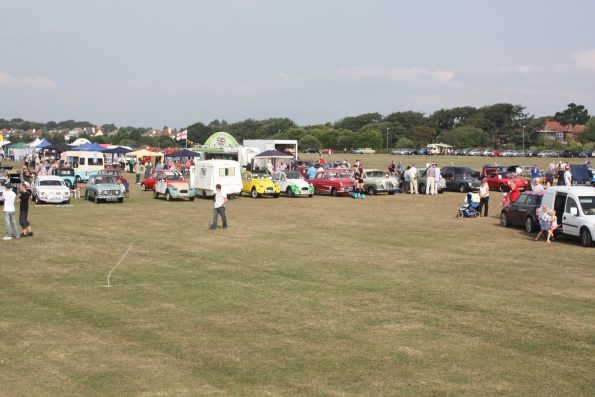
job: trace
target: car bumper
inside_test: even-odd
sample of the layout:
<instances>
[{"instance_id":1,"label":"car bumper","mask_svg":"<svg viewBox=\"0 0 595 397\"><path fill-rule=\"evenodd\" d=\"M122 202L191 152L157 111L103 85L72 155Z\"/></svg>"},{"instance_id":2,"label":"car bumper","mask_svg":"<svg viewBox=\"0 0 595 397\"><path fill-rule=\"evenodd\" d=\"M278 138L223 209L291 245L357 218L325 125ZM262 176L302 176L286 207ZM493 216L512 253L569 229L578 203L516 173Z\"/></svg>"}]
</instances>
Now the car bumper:
<instances>
[{"instance_id":1,"label":"car bumper","mask_svg":"<svg viewBox=\"0 0 595 397\"><path fill-rule=\"evenodd\" d=\"M186 191L172 190L170 188L170 194L172 198L190 198L195 197L195 190L196 189L192 188Z\"/></svg>"}]
</instances>

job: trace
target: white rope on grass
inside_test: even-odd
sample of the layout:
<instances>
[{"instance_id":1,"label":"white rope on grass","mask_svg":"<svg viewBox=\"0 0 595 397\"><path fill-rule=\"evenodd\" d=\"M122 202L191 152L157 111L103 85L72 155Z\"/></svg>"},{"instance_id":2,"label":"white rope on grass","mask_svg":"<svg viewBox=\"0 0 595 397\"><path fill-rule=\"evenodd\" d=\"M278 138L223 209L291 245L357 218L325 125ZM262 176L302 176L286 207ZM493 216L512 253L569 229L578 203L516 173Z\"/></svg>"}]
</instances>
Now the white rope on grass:
<instances>
[{"instance_id":1,"label":"white rope on grass","mask_svg":"<svg viewBox=\"0 0 595 397\"><path fill-rule=\"evenodd\" d=\"M107 287L111 287L110 279L112 274L116 268L120 265L131 249L134 241L132 241L129 246L128 248L121 257L120 259L113 268L112 268L107 277Z\"/></svg>"}]
</instances>

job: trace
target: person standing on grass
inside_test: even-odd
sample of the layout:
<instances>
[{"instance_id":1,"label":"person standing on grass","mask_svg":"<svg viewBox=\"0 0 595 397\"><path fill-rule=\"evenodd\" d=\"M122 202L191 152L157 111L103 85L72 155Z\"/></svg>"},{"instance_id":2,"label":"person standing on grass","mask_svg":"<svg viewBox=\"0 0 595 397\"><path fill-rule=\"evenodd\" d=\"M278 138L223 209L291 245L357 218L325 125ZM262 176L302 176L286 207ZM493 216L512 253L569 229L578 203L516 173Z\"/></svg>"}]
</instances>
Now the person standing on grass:
<instances>
[{"instance_id":1,"label":"person standing on grass","mask_svg":"<svg viewBox=\"0 0 595 397\"><path fill-rule=\"evenodd\" d=\"M532 186L536 185L538 180L540 176L540 170L537 165L535 163L531 170L531 180Z\"/></svg>"},{"instance_id":2,"label":"person standing on grass","mask_svg":"<svg viewBox=\"0 0 595 397\"><path fill-rule=\"evenodd\" d=\"M488 217L489 197L489 186L486 180L484 179L479 189L480 203L478 208L478 212L481 214L483 208L484 212L484 217Z\"/></svg>"},{"instance_id":3,"label":"person standing on grass","mask_svg":"<svg viewBox=\"0 0 595 397\"><path fill-rule=\"evenodd\" d=\"M19 223L22 229L22 237L33 237L33 233L28 218L29 201L31 197L30 186L27 182L23 182L19 187L19 193L20 191L19 200L20 204L19 219Z\"/></svg>"},{"instance_id":4,"label":"person standing on grass","mask_svg":"<svg viewBox=\"0 0 595 397\"><path fill-rule=\"evenodd\" d=\"M222 226L225 230L227 227L227 220L225 210L225 205L228 200L227 195L221 191L221 185L217 183L216 188L216 194L214 200L214 207L213 220L209 230L215 230L217 227L218 215L221 215L222 221Z\"/></svg>"},{"instance_id":5,"label":"person standing on grass","mask_svg":"<svg viewBox=\"0 0 595 397\"><path fill-rule=\"evenodd\" d=\"M136 184L140 184L141 175L143 170L143 168L141 162L138 160L134 162L134 168L135 178Z\"/></svg>"},{"instance_id":6,"label":"person standing on grass","mask_svg":"<svg viewBox=\"0 0 595 397\"><path fill-rule=\"evenodd\" d=\"M549 209L547 205L543 205L543 207L538 209L537 212L538 217L540 226L540 230L534 240L538 241L542 234L547 237L551 228L551 222L549 214Z\"/></svg>"},{"instance_id":7,"label":"person standing on grass","mask_svg":"<svg viewBox=\"0 0 595 397\"><path fill-rule=\"evenodd\" d=\"M425 194L428 195L432 195L436 193L434 193L435 187L435 169L433 165L434 164L428 164L426 171L426 189Z\"/></svg>"},{"instance_id":8,"label":"person standing on grass","mask_svg":"<svg viewBox=\"0 0 595 397\"><path fill-rule=\"evenodd\" d=\"M418 190L417 177L418 177L417 170L414 164L411 164L411 166L408 172L409 174L409 193L412 194L418 194Z\"/></svg>"},{"instance_id":9,"label":"person standing on grass","mask_svg":"<svg viewBox=\"0 0 595 397\"><path fill-rule=\"evenodd\" d=\"M440 169L436 163L433 163L433 165L435 172L435 176L434 193L432 194L437 195L438 193L438 191L441 179L441 173Z\"/></svg>"},{"instance_id":10,"label":"person standing on grass","mask_svg":"<svg viewBox=\"0 0 595 397\"><path fill-rule=\"evenodd\" d=\"M17 239L21 237L17 227L15 216L15 209L16 195L7 183L5 186L5 191L3 192L4 204L4 219L6 228L4 240L11 240L13 235Z\"/></svg>"},{"instance_id":11,"label":"person standing on grass","mask_svg":"<svg viewBox=\"0 0 595 397\"><path fill-rule=\"evenodd\" d=\"M572 174L570 170L570 166L566 165L565 170L563 175L564 181L564 185L567 186L571 186L572 184Z\"/></svg>"}]
</instances>

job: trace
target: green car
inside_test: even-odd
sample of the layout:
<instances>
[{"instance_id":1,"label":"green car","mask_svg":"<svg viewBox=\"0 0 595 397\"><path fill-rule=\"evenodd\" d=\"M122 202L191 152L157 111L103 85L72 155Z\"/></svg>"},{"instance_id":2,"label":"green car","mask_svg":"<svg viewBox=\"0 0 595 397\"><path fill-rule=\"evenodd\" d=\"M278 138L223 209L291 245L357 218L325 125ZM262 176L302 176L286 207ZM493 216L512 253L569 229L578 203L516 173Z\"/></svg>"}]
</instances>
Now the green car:
<instances>
[{"instance_id":1,"label":"green car","mask_svg":"<svg viewBox=\"0 0 595 397\"><path fill-rule=\"evenodd\" d=\"M426 168L421 168L419 169L418 170L418 190L420 194L425 194L426 190ZM442 177L438 183L437 189L438 193L443 193L446 189L446 180Z\"/></svg>"},{"instance_id":2,"label":"green car","mask_svg":"<svg viewBox=\"0 0 595 397\"><path fill-rule=\"evenodd\" d=\"M105 174L95 174L90 176L86 186L85 195L85 199L91 200L98 204L100 201L111 202L116 201L122 204L124 197L124 192L121 186L113 175Z\"/></svg>"}]
</instances>

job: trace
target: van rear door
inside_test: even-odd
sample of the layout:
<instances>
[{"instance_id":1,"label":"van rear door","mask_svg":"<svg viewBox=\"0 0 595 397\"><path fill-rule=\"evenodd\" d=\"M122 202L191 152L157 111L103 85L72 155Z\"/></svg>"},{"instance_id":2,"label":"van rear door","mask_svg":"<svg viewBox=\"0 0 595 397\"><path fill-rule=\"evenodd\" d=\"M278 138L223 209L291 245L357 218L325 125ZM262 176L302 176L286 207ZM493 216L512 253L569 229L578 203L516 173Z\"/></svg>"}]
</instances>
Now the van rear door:
<instances>
[{"instance_id":1,"label":"van rear door","mask_svg":"<svg viewBox=\"0 0 595 397\"><path fill-rule=\"evenodd\" d=\"M564 229L563 220L563 216L565 209L567 194L562 192L557 192L556 195L554 202L554 210L556 214L558 226L562 229Z\"/></svg>"},{"instance_id":2,"label":"van rear door","mask_svg":"<svg viewBox=\"0 0 595 397\"><path fill-rule=\"evenodd\" d=\"M580 212L578 206L578 204L574 198L568 196L566 203L562 221L564 233L575 236L579 236L580 226Z\"/></svg>"}]
</instances>

